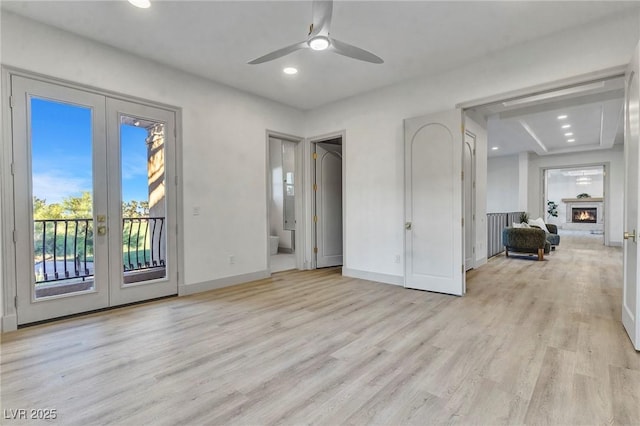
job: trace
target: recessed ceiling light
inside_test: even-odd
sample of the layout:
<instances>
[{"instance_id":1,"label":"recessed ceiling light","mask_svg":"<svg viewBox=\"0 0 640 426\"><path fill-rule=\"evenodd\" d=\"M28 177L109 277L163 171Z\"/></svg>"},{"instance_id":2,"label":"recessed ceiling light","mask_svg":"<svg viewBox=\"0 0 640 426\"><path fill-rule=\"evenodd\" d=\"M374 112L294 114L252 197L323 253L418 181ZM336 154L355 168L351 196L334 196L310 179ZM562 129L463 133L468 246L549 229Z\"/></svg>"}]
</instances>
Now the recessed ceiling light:
<instances>
[{"instance_id":1,"label":"recessed ceiling light","mask_svg":"<svg viewBox=\"0 0 640 426\"><path fill-rule=\"evenodd\" d=\"M572 143L575 142L575 139L568 139L567 141L568 143Z\"/></svg>"},{"instance_id":2,"label":"recessed ceiling light","mask_svg":"<svg viewBox=\"0 0 640 426\"><path fill-rule=\"evenodd\" d=\"M493 151L494 149L494 151L499 149L499 147L495 146L491 148Z\"/></svg>"},{"instance_id":3,"label":"recessed ceiling light","mask_svg":"<svg viewBox=\"0 0 640 426\"><path fill-rule=\"evenodd\" d=\"M131 4L139 8L141 8L145 9L150 7L151 5L150 0L128 0L130 4Z\"/></svg>"},{"instance_id":4,"label":"recessed ceiling light","mask_svg":"<svg viewBox=\"0 0 640 426\"><path fill-rule=\"evenodd\" d=\"M329 47L330 43L328 38L323 36L317 36L308 41L308 43L309 47L314 50L318 50L319 51L327 49Z\"/></svg>"},{"instance_id":5,"label":"recessed ceiling light","mask_svg":"<svg viewBox=\"0 0 640 426\"><path fill-rule=\"evenodd\" d=\"M570 137L568 136L573 136L573 133L571 132L567 132L569 133L565 133L564 136Z\"/></svg>"},{"instance_id":6,"label":"recessed ceiling light","mask_svg":"<svg viewBox=\"0 0 640 426\"><path fill-rule=\"evenodd\" d=\"M572 126L569 124L564 124L566 125L562 125L563 130L564 129L569 128Z\"/></svg>"},{"instance_id":7,"label":"recessed ceiling light","mask_svg":"<svg viewBox=\"0 0 640 426\"><path fill-rule=\"evenodd\" d=\"M293 75L298 73L298 71L296 68L292 67L287 67L283 69L284 74Z\"/></svg>"},{"instance_id":8,"label":"recessed ceiling light","mask_svg":"<svg viewBox=\"0 0 640 426\"><path fill-rule=\"evenodd\" d=\"M557 118L557 119L562 120L567 118L569 116L565 115L559 115Z\"/></svg>"}]
</instances>

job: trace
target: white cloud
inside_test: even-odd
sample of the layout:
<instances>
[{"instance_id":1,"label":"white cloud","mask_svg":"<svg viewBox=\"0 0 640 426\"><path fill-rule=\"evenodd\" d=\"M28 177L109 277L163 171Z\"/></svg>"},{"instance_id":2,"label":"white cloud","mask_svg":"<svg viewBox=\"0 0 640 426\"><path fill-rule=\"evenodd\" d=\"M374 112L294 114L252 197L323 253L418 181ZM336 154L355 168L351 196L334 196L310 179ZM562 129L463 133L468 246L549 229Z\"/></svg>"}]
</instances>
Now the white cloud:
<instances>
[{"instance_id":1,"label":"white cloud","mask_svg":"<svg viewBox=\"0 0 640 426\"><path fill-rule=\"evenodd\" d=\"M45 173L34 173L32 177L33 195L41 199L46 199L48 204L61 202L65 198L71 196L78 196L84 191L92 191L92 183L90 179L77 176L71 176L60 171L49 171Z\"/></svg>"},{"instance_id":2,"label":"white cloud","mask_svg":"<svg viewBox=\"0 0 640 426\"><path fill-rule=\"evenodd\" d=\"M128 154L122 158L122 179L127 180L132 179L138 177L147 176L147 160L146 155L142 155L130 153L126 153Z\"/></svg>"}]
</instances>

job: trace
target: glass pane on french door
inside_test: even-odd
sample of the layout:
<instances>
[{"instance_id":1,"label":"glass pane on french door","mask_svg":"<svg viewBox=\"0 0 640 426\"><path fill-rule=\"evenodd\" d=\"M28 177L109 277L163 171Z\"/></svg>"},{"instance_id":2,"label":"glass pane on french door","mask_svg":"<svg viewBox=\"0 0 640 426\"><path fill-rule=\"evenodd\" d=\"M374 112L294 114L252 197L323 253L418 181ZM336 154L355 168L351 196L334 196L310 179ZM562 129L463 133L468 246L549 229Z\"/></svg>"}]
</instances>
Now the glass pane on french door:
<instances>
[{"instance_id":1,"label":"glass pane on french door","mask_svg":"<svg viewBox=\"0 0 640 426\"><path fill-rule=\"evenodd\" d=\"M166 266L166 247L167 235L165 180L165 123L124 115L120 115L120 137L122 246L123 282L126 285L165 278L167 273Z\"/></svg>"},{"instance_id":2,"label":"glass pane on french door","mask_svg":"<svg viewBox=\"0 0 640 426\"><path fill-rule=\"evenodd\" d=\"M34 97L30 98L31 123L31 142L33 234L34 290L35 298L65 295L94 289L94 246L93 191L92 113L91 108Z\"/></svg>"}]
</instances>

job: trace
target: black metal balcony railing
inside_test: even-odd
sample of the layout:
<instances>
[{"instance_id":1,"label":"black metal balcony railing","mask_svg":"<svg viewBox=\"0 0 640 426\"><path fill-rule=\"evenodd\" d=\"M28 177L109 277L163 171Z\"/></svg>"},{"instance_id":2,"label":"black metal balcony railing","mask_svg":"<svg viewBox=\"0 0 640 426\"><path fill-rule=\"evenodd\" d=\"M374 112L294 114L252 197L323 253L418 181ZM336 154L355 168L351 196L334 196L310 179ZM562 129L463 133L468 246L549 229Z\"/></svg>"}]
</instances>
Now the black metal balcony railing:
<instances>
[{"instance_id":1,"label":"black metal balcony railing","mask_svg":"<svg viewBox=\"0 0 640 426\"><path fill-rule=\"evenodd\" d=\"M36 283L43 283L78 278L84 280L93 276L94 272L93 244L94 228L92 219L45 219L43 220L34 220L34 241L35 273ZM147 218L123 218L122 223L123 261L123 270L126 272L165 267L164 232L165 217L149 217Z\"/></svg>"}]
</instances>

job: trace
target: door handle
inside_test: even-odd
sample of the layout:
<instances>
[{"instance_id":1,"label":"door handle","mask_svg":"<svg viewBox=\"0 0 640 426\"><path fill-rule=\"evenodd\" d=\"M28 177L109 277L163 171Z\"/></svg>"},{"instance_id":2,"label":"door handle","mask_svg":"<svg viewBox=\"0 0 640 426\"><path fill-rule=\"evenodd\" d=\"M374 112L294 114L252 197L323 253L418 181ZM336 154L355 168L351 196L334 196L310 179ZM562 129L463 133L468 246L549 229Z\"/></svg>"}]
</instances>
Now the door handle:
<instances>
[{"instance_id":1,"label":"door handle","mask_svg":"<svg viewBox=\"0 0 640 426\"><path fill-rule=\"evenodd\" d=\"M98 225L97 231L99 236L105 236L107 233L107 227L103 225L99 226Z\"/></svg>"},{"instance_id":2,"label":"door handle","mask_svg":"<svg viewBox=\"0 0 640 426\"><path fill-rule=\"evenodd\" d=\"M632 233L626 232L624 232L623 237L625 240L630 239L632 239L635 243L636 241L636 233L635 228Z\"/></svg>"},{"instance_id":3,"label":"door handle","mask_svg":"<svg viewBox=\"0 0 640 426\"><path fill-rule=\"evenodd\" d=\"M412 228L412 222L406 222L405 225L405 229L407 230L411 230Z\"/></svg>"}]
</instances>

